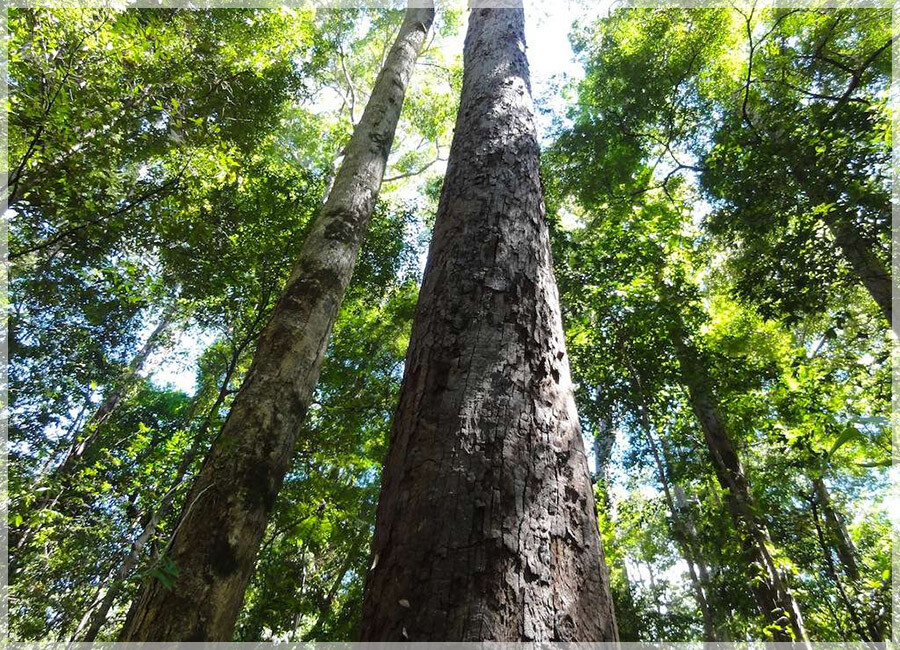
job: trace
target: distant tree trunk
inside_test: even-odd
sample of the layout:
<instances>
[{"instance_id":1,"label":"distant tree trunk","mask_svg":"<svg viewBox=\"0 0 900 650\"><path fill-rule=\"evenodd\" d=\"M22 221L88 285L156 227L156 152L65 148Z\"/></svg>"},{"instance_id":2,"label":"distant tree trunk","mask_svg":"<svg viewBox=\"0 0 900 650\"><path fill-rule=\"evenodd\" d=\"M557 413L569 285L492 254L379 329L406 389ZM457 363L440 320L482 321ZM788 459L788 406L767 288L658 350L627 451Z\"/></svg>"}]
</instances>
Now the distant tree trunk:
<instances>
[{"instance_id":1,"label":"distant tree trunk","mask_svg":"<svg viewBox=\"0 0 900 650\"><path fill-rule=\"evenodd\" d=\"M351 547L346 554L344 561L339 568L329 589L318 602L318 611L314 625L304 636L304 640L319 641L318 637L331 618L332 612L332 605L337 595L345 577L350 570L357 553L361 550L364 543L364 539L358 539Z\"/></svg>"},{"instance_id":2,"label":"distant tree trunk","mask_svg":"<svg viewBox=\"0 0 900 650\"><path fill-rule=\"evenodd\" d=\"M156 579L146 582L120 636L121 641L160 640L230 640L267 522L292 457L297 436L314 391L330 332L354 267L357 254L380 187L408 83L420 49L434 17L434 8L409 9L385 64L376 81L366 109L353 134L332 189L301 250L299 258L261 336L248 376L233 403L231 411L187 498L167 553L179 572L171 591Z\"/></svg>"},{"instance_id":3,"label":"distant tree trunk","mask_svg":"<svg viewBox=\"0 0 900 650\"><path fill-rule=\"evenodd\" d=\"M684 489L676 482L672 491L675 498L675 505L679 513L679 521L683 524L683 529L691 546L695 549L695 561L700 581L704 588L704 592L708 595L711 582L708 568L701 556L699 535L691 513L690 506ZM720 641L729 641L721 631L717 633ZM671 466L671 462L665 454L667 466Z\"/></svg>"},{"instance_id":4,"label":"distant tree trunk","mask_svg":"<svg viewBox=\"0 0 900 650\"><path fill-rule=\"evenodd\" d=\"M68 474L74 467L92 448L97 439L100 426L109 418L131 387L150 355L154 353L165 339L165 335L175 321L177 310L173 303L163 312L157 325L141 348L115 383L111 391L103 400L83 428L84 437L74 441L65 458L54 474L58 477Z\"/></svg>"},{"instance_id":5,"label":"distant tree trunk","mask_svg":"<svg viewBox=\"0 0 900 650\"><path fill-rule=\"evenodd\" d=\"M211 423L228 395L228 388L235 373L240 357L257 331L252 327L250 332L233 349L218 392L214 401L188 449L182 458L171 486L162 497L154 510L146 512L141 518L142 528L119 567L107 582L106 590L101 601L98 595L95 601L99 600L98 606L88 610L72 637L77 639L86 625L90 625L80 640L84 642L94 641L106 622L109 612L126 580L137 566L148 542L153 538L161 521L167 518L173 507L177 493L203 446L207 441L207 436ZM193 419L196 408L192 407L188 422Z\"/></svg>"},{"instance_id":6,"label":"distant tree trunk","mask_svg":"<svg viewBox=\"0 0 900 650\"><path fill-rule=\"evenodd\" d=\"M39 478L33 489L49 480L60 484L57 490L46 490L41 498L32 506L31 511L37 513L49 508L54 508L66 492L67 484L85 457L95 449L102 427L135 383L137 377L150 355L154 353L165 339L165 335L175 321L177 312L176 307L173 303L164 310L157 325L139 351L132 359L127 367L115 381L110 391L90 417L72 442L62 462L48 476ZM36 525L30 525L17 533L13 531L13 548L23 549L40 527ZM18 563L11 560L10 571L14 573Z\"/></svg>"},{"instance_id":7,"label":"distant tree trunk","mask_svg":"<svg viewBox=\"0 0 900 650\"><path fill-rule=\"evenodd\" d=\"M828 568L844 602L854 626L862 639L879 642L884 640L884 636L873 616L861 616L853 602L848 596L830 554L832 549L839 560L841 567L851 584L859 588L861 576L858 564L858 553L846 527L843 516L835 509L823 477L819 476L812 479L813 491L811 502L814 520ZM820 510L824 520L827 535L822 529L818 519Z\"/></svg>"},{"instance_id":8,"label":"distant tree trunk","mask_svg":"<svg viewBox=\"0 0 900 650\"><path fill-rule=\"evenodd\" d=\"M628 369L633 390L637 399L642 431L651 453L657 473L671 517L671 529L672 535L687 565L694 596L703 621L705 641L719 641L716 624L698 570L699 549L696 543L696 533L693 539L688 535L688 527L682 519L682 510L674 497L669 475L671 465L668 458L660 452L651 425L647 400L640 377L628 354L624 349L624 341L620 338L620 351Z\"/></svg>"},{"instance_id":9,"label":"distant tree trunk","mask_svg":"<svg viewBox=\"0 0 900 650\"><path fill-rule=\"evenodd\" d=\"M889 325L892 326L892 284L890 271L874 252L871 244L860 237L849 215L840 215L831 210L823 214L823 219L845 259L863 286L869 293L885 317Z\"/></svg>"},{"instance_id":10,"label":"distant tree trunk","mask_svg":"<svg viewBox=\"0 0 900 650\"><path fill-rule=\"evenodd\" d=\"M754 592L763 617L773 630L772 635L775 641L806 640L806 634L800 609L770 554L771 541L766 524L757 513L757 507L733 442L719 413L709 374L698 353L689 343L680 327L673 327L671 331L672 340L680 364L682 380L689 393L690 402L702 428L717 478L725 494L727 506L735 527L741 537L748 556L760 571L759 579L754 581Z\"/></svg>"},{"instance_id":11,"label":"distant tree trunk","mask_svg":"<svg viewBox=\"0 0 900 650\"><path fill-rule=\"evenodd\" d=\"M834 508L827 488L822 477L816 477L812 481L817 501L823 515L832 545L837 554L846 575L853 581L859 581L860 575L857 560L857 551L844 523L843 518Z\"/></svg>"},{"instance_id":12,"label":"distant tree trunk","mask_svg":"<svg viewBox=\"0 0 900 650\"><path fill-rule=\"evenodd\" d=\"M821 525L819 511L821 504L820 497L815 489L809 501L813 521L825 563L826 573L834 583L840 597L849 616L854 629L862 640L881 640L871 637L859 615L856 608L848 595L844 584L836 568L832 554L832 548L826 540L826 536Z\"/></svg>"},{"instance_id":13,"label":"distant tree trunk","mask_svg":"<svg viewBox=\"0 0 900 650\"><path fill-rule=\"evenodd\" d=\"M821 219L831 234L844 259L848 264L862 286L866 289L885 317L889 326L893 328L892 313L892 281L890 269L880 259L871 240L862 237L855 223L855 217L843 204L841 193L820 188L820 179L811 178L805 166L794 166L791 173L805 190L813 205L832 206L821 213ZM883 216L888 224L891 220L890 211L886 211Z\"/></svg>"},{"instance_id":14,"label":"distant tree trunk","mask_svg":"<svg viewBox=\"0 0 900 650\"><path fill-rule=\"evenodd\" d=\"M410 344L383 477L370 566L365 589L361 627L363 641L610 641L617 637L607 573L603 560L591 483L572 390L545 217L524 33L524 12L519 8L471 10L464 52L464 75L460 107Z\"/></svg>"},{"instance_id":15,"label":"distant tree trunk","mask_svg":"<svg viewBox=\"0 0 900 650\"><path fill-rule=\"evenodd\" d=\"M596 466L595 475L593 479L594 483L607 480L608 467L615 440L615 435L610 418L605 417L600 420L597 433L595 434L593 442Z\"/></svg>"}]
</instances>

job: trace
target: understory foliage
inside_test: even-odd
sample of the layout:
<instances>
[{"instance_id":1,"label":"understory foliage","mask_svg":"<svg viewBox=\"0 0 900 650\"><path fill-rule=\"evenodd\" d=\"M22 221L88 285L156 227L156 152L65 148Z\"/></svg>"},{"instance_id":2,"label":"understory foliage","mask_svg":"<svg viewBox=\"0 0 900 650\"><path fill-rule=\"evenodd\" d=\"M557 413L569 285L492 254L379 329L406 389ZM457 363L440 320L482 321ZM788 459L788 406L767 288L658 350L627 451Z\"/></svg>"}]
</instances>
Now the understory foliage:
<instances>
[{"instance_id":1,"label":"understory foliage","mask_svg":"<svg viewBox=\"0 0 900 650\"><path fill-rule=\"evenodd\" d=\"M893 337L870 279L890 270L890 9L766 9L748 5L730 9L624 9L572 28L572 44L585 75L560 90L567 109L542 143L543 175L567 342L584 434L591 444L600 524L623 641L704 639L697 584L709 607L718 640L771 636L748 586L759 574L746 560L684 380L677 340L705 371L769 535L777 568L799 602L811 640L884 639L889 633L891 569L887 492L890 461L890 359ZM186 494L246 375L255 346L334 173L402 19L400 11L352 10L10 9L8 22L9 408L10 633L19 640L115 639L142 580L172 585L178 570L165 553ZM444 10L419 60L405 103L382 192L327 352L305 433L274 508L235 632L235 640L355 640L383 463L461 83L460 13Z\"/></svg>"}]
</instances>

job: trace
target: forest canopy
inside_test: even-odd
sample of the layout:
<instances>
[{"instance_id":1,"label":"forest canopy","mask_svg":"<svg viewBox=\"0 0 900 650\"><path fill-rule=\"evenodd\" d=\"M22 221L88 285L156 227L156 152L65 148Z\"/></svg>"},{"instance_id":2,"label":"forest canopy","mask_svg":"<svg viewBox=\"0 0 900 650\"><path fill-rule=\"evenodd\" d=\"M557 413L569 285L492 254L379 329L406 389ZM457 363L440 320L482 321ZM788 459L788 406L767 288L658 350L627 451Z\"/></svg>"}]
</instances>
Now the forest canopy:
<instances>
[{"instance_id":1,"label":"forest canopy","mask_svg":"<svg viewBox=\"0 0 900 650\"><path fill-rule=\"evenodd\" d=\"M748 3L719 8L616 8L567 23L573 66L549 79L528 70L552 43L537 35L546 16L515 9L170 9L10 8L8 20L8 342L9 632L17 640L429 641L434 640L642 641L731 640L883 641L891 635L891 392L892 196L891 8L773 7Z\"/></svg>"}]
</instances>

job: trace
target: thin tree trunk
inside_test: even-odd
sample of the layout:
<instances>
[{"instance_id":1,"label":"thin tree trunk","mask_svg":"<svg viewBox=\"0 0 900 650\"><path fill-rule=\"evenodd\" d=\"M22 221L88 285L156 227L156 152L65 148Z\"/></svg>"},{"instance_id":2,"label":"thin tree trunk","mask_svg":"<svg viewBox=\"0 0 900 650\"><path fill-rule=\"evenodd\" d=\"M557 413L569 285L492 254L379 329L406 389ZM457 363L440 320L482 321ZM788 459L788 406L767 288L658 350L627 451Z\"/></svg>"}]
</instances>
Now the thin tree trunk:
<instances>
[{"instance_id":1,"label":"thin tree trunk","mask_svg":"<svg viewBox=\"0 0 900 650\"><path fill-rule=\"evenodd\" d=\"M109 612L126 579L137 565L147 543L155 533L160 519L167 514L171 499L166 499L155 512L148 513L149 518L145 519L141 532L132 543L128 553L116 571L107 579L107 588L101 600L98 595L95 604L99 600L96 609L91 608L87 611L73 634L73 638L78 638L86 625L88 628L81 640L86 642L95 640L106 621Z\"/></svg>"},{"instance_id":2,"label":"thin tree trunk","mask_svg":"<svg viewBox=\"0 0 900 650\"><path fill-rule=\"evenodd\" d=\"M125 581L139 562L146 544L155 535L160 522L166 518L171 511L177 493L206 440L211 422L224 402L228 394L228 387L235 372L241 354L252 337L252 332L233 351L218 393L215 400L178 467L172 485L163 496L155 510L147 513L142 518L145 522L141 532L134 541L116 573L109 582L105 593L97 608L92 614L89 609L72 638L77 638L89 620L90 625L81 640L85 642L94 641L105 623L111 608Z\"/></svg>"},{"instance_id":3,"label":"thin tree trunk","mask_svg":"<svg viewBox=\"0 0 900 650\"><path fill-rule=\"evenodd\" d=\"M855 224L853 215L843 206L841 197L832 190L821 190L817 179L811 179L804 166L792 167L792 174L800 185L805 189L812 203L822 206L832 206L821 213L822 221L828 229L846 261L862 286L866 289L885 317L889 326L893 328L892 313L892 285L891 272L879 258L871 241L861 236ZM882 215L889 224L892 215L888 212Z\"/></svg>"},{"instance_id":4,"label":"thin tree trunk","mask_svg":"<svg viewBox=\"0 0 900 650\"><path fill-rule=\"evenodd\" d=\"M863 639L879 642L884 640L884 635L872 617L867 617L863 620L852 601L848 596L831 558L830 551L833 548L840 562L844 573L853 585L859 589L861 576L857 562L858 553L846 527L843 516L835 509L828 490L821 476L812 479L814 499L812 503L816 527L832 575L854 624ZM821 510L828 535L824 534L819 523L818 510Z\"/></svg>"},{"instance_id":5,"label":"thin tree trunk","mask_svg":"<svg viewBox=\"0 0 900 650\"><path fill-rule=\"evenodd\" d=\"M345 577L350 569L355 555L362 545L363 541L358 539L349 550L333 581L331 586L328 591L318 604L318 613L315 623L308 633L304 635L305 639L311 639L317 642L317 637L331 617L331 608Z\"/></svg>"},{"instance_id":6,"label":"thin tree trunk","mask_svg":"<svg viewBox=\"0 0 900 650\"><path fill-rule=\"evenodd\" d=\"M460 107L406 363L383 476L371 560L365 589L361 624L363 641L609 641L617 638L607 573L604 565L590 477L574 400L545 218L524 33L524 12L519 8L471 10L464 50L464 75Z\"/></svg>"},{"instance_id":7,"label":"thin tree trunk","mask_svg":"<svg viewBox=\"0 0 900 650\"><path fill-rule=\"evenodd\" d=\"M168 517L173 506L177 492L183 483L201 448L207 441L207 435L213 420L226 399L239 362L246 349L257 337L260 324L268 312L265 307L270 293L265 291L258 306L257 314L243 335L232 348L217 395L193 440L191 446L184 455L176 471L176 476L170 488L163 496L155 510L146 513L140 518L144 523L141 532L133 543L118 569L107 581L106 590L101 601L99 591L92 606L87 610L72 637L78 639L84 627L90 624L81 641L94 641L105 623L109 612L126 580L138 563L146 545L155 535L160 522ZM184 419L188 424L192 421L197 409L196 399Z\"/></svg>"},{"instance_id":8,"label":"thin tree trunk","mask_svg":"<svg viewBox=\"0 0 900 650\"><path fill-rule=\"evenodd\" d=\"M60 484L59 489L45 491L43 496L32 507L32 512L37 513L56 506L66 491L68 482L85 457L95 449L103 425L133 386L138 375L150 355L155 352L163 341L166 333L175 321L177 310L173 303L165 309L157 325L141 348L115 382L111 390L78 433L72 442L62 462L47 476L38 480L33 490L49 480ZM15 541L14 546L18 551L25 547L40 527L39 525L30 525L18 534L13 534ZM10 562L11 575L15 573L18 562Z\"/></svg>"},{"instance_id":9,"label":"thin tree trunk","mask_svg":"<svg viewBox=\"0 0 900 650\"><path fill-rule=\"evenodd\" d=\"M850 223L847 215L842 216L834 211L828 211L823 214L823 220L831 233L843 256L861 283L869 293L885 317L889 325L892 326L892 284L890 271L877 256L869 243L859 236L854 225Z\"/></svg>"},{"instance_id":10,"label":"thin tree trunk","mask_svg":"<svg viewBox=\"0 0 900 650\"><path fill-rule=\"evenodd\" d=\"M870 640L856 609L848 595L836 568L833 558L831 554L832 550L827 541L820 522L819 509L818 494L814 494L809 500L815 529L825 563L827 573L834 583L854 628L862 640Z\"/></svg>"},{"instance_id":11,"label":"thin tree trunk","mask_svg":"<svg viewBox=\"0 0 900 650\"><path fill-rule=\"evenodd\" d=\"M615 440L615 433L612 427L610 418L604 416L599 423L599 429L597 433L594 437L594 453L596 465L595 475L593 479L594 484L600 481L607 482L608 466Z\"/></svg>"},{"instance_id":12,"label":"thin tree trunk","mask_svg":"<svg viewBox=\"0 0 900 650\"><path fill-rule=\"evenodd\" d=\"M717 477L726 497L727 506L736 530L741 535L746 552L761 573L754 582L754 592L762 614L772 631L773 641L807 640L800 608L770 554L771 541L767 527L757 513L755 501L733 442L719 413L708 372L695 349L690 345L679 327L673 327L671 331L672 340L681 369L681 375L695 414L700 423Z\"/></svg>"},{"instance_id":13,"label":"thin tree trunk","mask_svg":"<svg viewBox=\"0 0 900 650\"><path fill-rule=\"evenodd\" d=\"M367 223L371 216L394 136L406 89L418 53L434 18L434 8L409 9L386 64L377 79L362 118L355 129L333 187L302 248L284 291L262 334L247 378L234 400L231 411L188 496L167 553L179 571L175 586L170 590L157 580L149 580L144 586L120 636L121 641L160 640L230 640L269 517L293 455L296 439L316 384L330 332L352 273Z\"/></svg>"},{"instance_id":14,"label":"thin tree trunk","mask_svg":"<svg viewBox=\"0 0 900 650\"><path fill-rule=\"evenodd\" d=\"M174 322L177 311L174 302L162 314L159 322L139 351L131 361L109 395L105 398L86 424L84 430L88 435L74 443L66 457L56 472L57 477L70 473L74 467L95 445L100 427L110 416L133 385L136 378L151 354L155 352L163 341L167 332Z\"/></svg>"},{"instance_id":15,"label":"thin tree trunk","mask_svg":"<svg viewBox=\"0 0 900 650\"><path fill-rule=\"evenodd\" d=\"M840 560L843 569L848 578L854 582L860 580L860 574L857 561L857 551L840 514L834 508L826 485L821 477L816 477L812 481L819 507L822 512L832 545Z\"/></svg>"},{"instance_id":16,"label":"thin tree trunk","mask_svg":"<svg viewBox=\"0 0 900 650\"><path fill-rule=\"evenodd\" d=\"M699 551L687 533L687 527L682 520L682 513L674 497L668 473L670 465L667 457L665 463L656 442L650 422L648 405L641 380L628 354L622 348L622 355L627 365L634 392L637 397L642 431L653 458L657 473L671 517L671 533L688 567L689 575L696 602L702 616L705 641L718 641L717 627L698 573L696 557Z\"/></svg>"},{"instance_id":17,"label":"thin tree trunk","mask_svg":"<svg viewBox=\"0 0 900 650\"><path fill-rule=\"evenodd\" d=\"M700 584L703 585L704 592L707 596L707 603L709 604L709 593L711 581L708 568L701 557L699 535L695 525L684 489L677 482L673 487L672 491L675 498L675 506L678 510L678 516L689 543L695 554L694 558L698 573ZM729 641L730 639L724 638L723 632L718 631L719 641ZM666 460L666 465L671 468L671 462L664 450L663 456Z\"/></svg>"}]
</instances>

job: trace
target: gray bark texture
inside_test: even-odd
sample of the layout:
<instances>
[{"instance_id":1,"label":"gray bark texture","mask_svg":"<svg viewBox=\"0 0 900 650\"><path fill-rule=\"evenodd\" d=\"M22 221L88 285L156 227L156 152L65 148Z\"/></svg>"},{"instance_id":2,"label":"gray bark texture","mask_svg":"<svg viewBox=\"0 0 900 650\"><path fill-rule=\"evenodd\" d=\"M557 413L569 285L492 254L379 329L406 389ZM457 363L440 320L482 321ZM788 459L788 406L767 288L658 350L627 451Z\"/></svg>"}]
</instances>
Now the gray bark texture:
<instances>
[{"instance_id":1,"label":"gray bark texture","mask_svg":"<svg viewBox=\"0 0 900 650\"><path fill-rule=\"evenodd\" d=\"M587 461L574 401L546 225L521 8L472 10L464 50L464 76L460 107L411 340L383 478L361 624L363 641L611 641L617 634Z\"/></svg>"},{"instance_id":2,"label":"gray bark texture","mask_svg":"<svg viewBox=\"0 0 900 650\"><path fill-rule=\"evenodd\" d=\"M890 269L879 257L875 243L860 234L852 210L846 206L840 192L832 189L822 189L814 178L801 166L794 168L793 173L801 187L805 188L812 202L817 205L828 205L833 206L822 213L822 221L828 229L843 257L861 284L868 292L886 319L889 327L894 327L892 319L892 281ZM891 213L882 214L887 223L891 223Z\"/></svg>"},{"instance_id":3,"label":"gray bark texture","mask_svg":"<svg viewBox=\"0 0 900 650\"><path fill-rule=\"evenodd\" d=\"M91 416L83 428L77 440L73 442L63 461L54 473L56 479L70 475L81 460L93 450L97 442L101 426L106 422L132 387L147 360L160 346L166 339L166 334L176 320L176 308L173 303L163 312L158 323L144 344L115 383L112 389Z\"/></svg>"},{"instance_id":4,"label":"gray bark texture","mask_svg":"<svg viewBox=\"0 0 900 650\"><path fill-rule=\"evenodd\" d=\"M72 637L84 642L94 641L107 621L108 615L125 583L139 565L144 549L157 533L160 522L166 520L174 509L176 496L202 450L208 443L208 434L211 423L228 396L228 389L236 372L239 361L246 348L256 338L257 328L264 314L263 310L237 345L233 345L230 358L225 370L218 394L179 464L172 484L153 510L143 513L140 519L142 529L131 545L122 562L95 598L96 608L89 608ZM184 422L189 424L197 407L196 397L192 405ZM78 638L87 625L84 635Z\"/></svg>"},{"instance_id":5,"label":"gray bark texture","mask_svg":"<svg viewBox=\"0 0 900 650\"><path fill-rule=\"evenodd\" d=\"M698 571L700 553L696 538L696 529L692 538L690 534L692 525L684 521L683 515L689 516L689 511L683 511L675 496L669 478L671 464L665 452L661 453L656 441L651 424L647 400L640 377L628 354L623 350L622 355L627 365L639 409L642 432L650 450L671 516L670 521L670 528L673 537L688 567L692 587L697 605L702 617L704 628L704 638L708 641L719 641L716 623L705 592L706 585L702 583Z\"/></svg>"},{"instance_id":6,"label":"gray bark texture","mask_svg":"<svg viewBox=\"0 0 900 650\"><path fill-rule=\"evenodd\" d=\"M307 238L284 291L260 337L251 368L189 494L167 553L179 572L172 590L156 580L146 582L121 634L120 641L169 640L230 640L267 522L294 452L297 436L315 388L327 342L355 264L357 254L381 184L405 94L418 55L434 17L434 8L409 9L347 149L332 189Z\"/></svg>"},{"instance_id":7,"label":"gray bark texture","mask_svg":"<svg viewBox=\"0 0 900 650\"><path fill-rule=\"evenodd\" d=\"M736 449L719 412L710 377L699 353L687 340L680 328L673 326L671 334L680 366L683 382L688 391L692 408L701 426L717 478L726 496L726 503L735 528L740 536L747 558L759 569L758 579L753 581L753 591L764 620L771 627L772 641L802 641L807 639L800 608L768 550L772 545L767 526L758 514L758 509Z\"/></svg>"}]
</instances>

